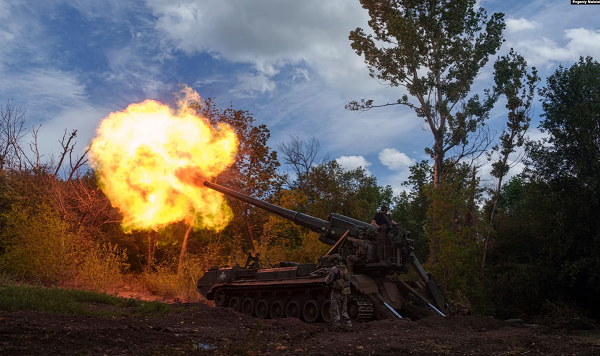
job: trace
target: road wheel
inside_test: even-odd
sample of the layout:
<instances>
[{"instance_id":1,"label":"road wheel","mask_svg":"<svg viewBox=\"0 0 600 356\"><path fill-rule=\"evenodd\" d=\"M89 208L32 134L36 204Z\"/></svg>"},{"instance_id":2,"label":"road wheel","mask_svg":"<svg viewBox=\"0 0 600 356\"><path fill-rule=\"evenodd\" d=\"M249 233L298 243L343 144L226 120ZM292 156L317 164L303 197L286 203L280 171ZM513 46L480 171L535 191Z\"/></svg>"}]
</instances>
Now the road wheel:
<instances>
[{"instance_id":1,"label":"road wheel","mask_svg":"<svg viewBox=\"0 0 600 356\"><path fill-rule=\"evenodd\" d=\"M234 311L239 312L241 311L242 299L243 298L238 297L234 297L230 299L229 303L229 307L233 309Z\"/></svg>"},{"instance_id":2,"label":"road wheel","mask_svg":"<svg viewBox=\"0 0 600 356\"><path fill-rule=\"evenodd\" d=\"M214 297L214 301L216 306L221 307L227 307L229 302L229 297L223 288L220 288L215 292Z\"/></svg>"},{"instance_id":3,"label":"road wheel","mask_svg":"<svg viewBox=\"0 0 600 356\"><path fill-rule=\"evenodd\" d=\"M296 301L292 300L287 303L285 310L285 314L286 318L300 318L302 312L300 304Z\"/></svg>"},{"instance_id":4,"label":"road wheel","mask_svg":"<svg viewBox=\"0 0 600 356\"><path fill-rule=\"evenodd\" d=\"M303 309L303 313L302 313L304 321L308 323L314 323L318 321L320 317L320 304L318 301L314 300L309 300L304 304Z\"/></svg>"},{"instance_id":5,"label":"road wheel","mask_svg":"<svg viewBox=\"0 0 600 356\"><path fill-rule=\"evenodd\" d=\"M255 299L253 298L246 298L242 303L241 309L242 313L249 315L253 315L254 311L255 303Z\"/></svg>"},{"instance_id":6,"label":"road wheel","mask_svg":"<svg viewBox=\"0 0 600 356\"><path fill-rule=\"evenodd\" d=\"M321 306L321 316L323 321L327 323L331 322L331 309L330 311L331 305L330 300L327 300L323 302Z\"/></svg>"},{"instance_id":7,"label":"road wheel","mask_svg":"<svg viewBox=\"0 0 600 356\"><path fill-rule=\"evenodd\" d=\"M267 300L265 299L261 299L256 303L255 308L255 313L257 317L261 319L265 319L269 318L270 314L270 307L271 303Z\"/></svg>"},{"instance_id":8,"label":"road wheel","mask_svg":"<svg viewBox=\"0 0 600 356\"><path fill-rule=\"evenodd\" d=\"M270 317L273 319L279 319L283 317L285 311L283 302L279 300L276 300L271 304L270 309Z\"/></svg>"}]
</instances>

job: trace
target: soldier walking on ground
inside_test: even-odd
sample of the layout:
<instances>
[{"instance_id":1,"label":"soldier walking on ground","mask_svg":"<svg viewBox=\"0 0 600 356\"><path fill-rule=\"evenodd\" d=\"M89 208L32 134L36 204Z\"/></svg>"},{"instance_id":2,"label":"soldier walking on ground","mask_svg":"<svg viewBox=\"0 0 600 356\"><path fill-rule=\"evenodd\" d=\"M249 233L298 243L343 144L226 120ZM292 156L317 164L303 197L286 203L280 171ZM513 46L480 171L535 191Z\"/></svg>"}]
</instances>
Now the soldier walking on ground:
<instances>
[{"instance_id":1,"label":"soldier walking on ground","mask_svg":"<svg viewBox=\"0 0 600 356\"><path fill-rule=\"evenodd\" d=\"M350 289L350 275L347 268L343 263L342 257L338 254L334 254L328 258L333 265L333 266L329 271L326 281L327 285L331 285L330 315L331 313L332 322L334 327L341 327L341 322L343 318L343 323L346 328L352 327L352 325L348 313L348 298L351 292Z\"/></svg>"}]
</instances>

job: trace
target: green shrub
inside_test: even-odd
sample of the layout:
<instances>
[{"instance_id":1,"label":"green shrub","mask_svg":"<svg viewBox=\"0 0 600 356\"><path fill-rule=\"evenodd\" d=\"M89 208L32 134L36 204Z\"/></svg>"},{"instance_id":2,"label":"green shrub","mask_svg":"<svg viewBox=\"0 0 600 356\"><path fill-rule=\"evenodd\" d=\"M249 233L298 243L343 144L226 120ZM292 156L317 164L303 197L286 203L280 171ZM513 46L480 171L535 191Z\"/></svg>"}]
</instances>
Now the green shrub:
<instances>
[{"instance_id":1,"label":"green shrub","mask_svg":"<svg viewBox=\"0 0 600 356\"><path fill-rule=\"evenodd\" d=\"M104 245L94 244L80 254L80 260L77 266L77 276L75 280L75 287L93 291L101 291L113 293L118 291L123 284L124 277L123 273L129 269L129 265L127 262L127 256L124 250L119 249L117 245L112 245L109 243Z\"/></svg>"},{"instance_id":2,"label":"green shrub","mask_svg":"<svg viewBox=\"0 0 600 356\"><path fill-rule=\"evenodd\" d=\"M49 206L41 205L35 209L25 208L15 203L3 217L6 227L0 234L6 252L0 256L0 267L7 272L41 284L55 285L62 281L73 278L78 259L79 247L79 238L70 228L69 224L61 220L58 215Z\"/></svg>"}]
</instances>

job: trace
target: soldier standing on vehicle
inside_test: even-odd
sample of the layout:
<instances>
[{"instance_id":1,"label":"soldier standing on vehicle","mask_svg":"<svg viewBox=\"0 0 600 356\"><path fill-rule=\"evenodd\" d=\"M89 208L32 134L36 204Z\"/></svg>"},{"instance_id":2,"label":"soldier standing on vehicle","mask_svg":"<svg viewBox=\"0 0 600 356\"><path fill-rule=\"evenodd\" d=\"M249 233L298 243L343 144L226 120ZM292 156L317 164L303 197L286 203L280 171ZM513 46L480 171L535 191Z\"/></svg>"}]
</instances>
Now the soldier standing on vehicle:
<instances>
[{"instance_id":1,"label":"soldier standing on vehicle","mask_svg":"<svg viewBox=\"0 0 600 356\"><path fill-rule=\"evenodd\" d=\"M354 274L354 266L357 262L364 261L369 259L368 254L370 247L376 248L373 246L369 246L371 245L370 238L376 238L367 232L363 232L360 234L361 238L356 238L348 237L347 240L353 243L358 246L355 254L347 257L347 267L350 274Z\"/></svg>"},{"instance_id":2,"label":"soldier standing on vehicle","mask_svg":"<svg viewBox=\"0 0 600 356\"><path fill-rule=\"evenodd\" d=\"M382 205L380 211L374 217L370 224L378 229L377 244L377 254L380 261L382 261L388 257L385 253L386 245L391 245L392 235L392 227L399 226L391 217L389 213L389 205ZM386 240L390 242L386 244Z\"/></svg>"},{"instance_id":3,"label":"soldier standing on vehicle","mask_svg":"<svg viewBox=\"0 0 600 356\"><path fill-rule=\"evenodd\" d=\"M393 220L392 219L390 214L389 213L389 206L387 205L382 205L380 211L381 212L376 213L371 223L371 225L377 228L383 227L385 230L389 230L392 226L394 226L398 224Z\"/></svg>"},{"instance_id":4,"label":"soldier standing on vehicle","mask_svg":"<svg viewBox=\"0 0 600 356\"><path fill-rule=\"evenodd\" d=\"M332 321L334 327L341 327L341 319L343 319L343 323L346 328L352 327L352 325L348 313L348 298L351 292L350 289L350 275L347 268L343 263L342 257L338 254L335 254L329 257L329 262L333 264L326 279L326 283L331 286L330 312Z\"/></svg>"}]
</instances>

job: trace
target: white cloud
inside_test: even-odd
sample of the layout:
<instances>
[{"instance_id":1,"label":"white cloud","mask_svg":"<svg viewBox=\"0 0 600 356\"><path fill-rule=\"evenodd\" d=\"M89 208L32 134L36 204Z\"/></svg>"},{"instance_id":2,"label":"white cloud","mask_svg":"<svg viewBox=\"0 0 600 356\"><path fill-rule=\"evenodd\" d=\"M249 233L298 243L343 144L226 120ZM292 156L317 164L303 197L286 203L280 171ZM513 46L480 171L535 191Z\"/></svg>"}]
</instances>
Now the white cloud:
<instances>
[{"instance_id":1,"label":"white cloud","mask_svg":"<svg viewBox=\"0 0 600 356\"><path fill-rule=\"evenodd\" d=\"M404 153L398 151L398 150L390 148L384 148L379 154L379 159L383 165L387 166L391 170L398 171L409 167L415 164L416 160L410 158Z\"/></svg>"},{"instance_id":2,"label":"white cloud","mask_svg":"<svg viewBox=\"0 0 600 356\"><path fill-rule=\"evenodd\" d=\"M59 154L61 148L58 142L62 137L66 128L69 134L73 130L78 130L76 152L73 154L81 154L92 138L97 123L110 112L109 108L99 107L89 103L84 93L86 88L76 76L71 73L49 69L30 70L27 74L2 73L6 80L0 81L0 97L8 97L13 98L15 104L22 107L24 111L28 129L41 126L38 135L38 149L44 160ZM29 149L29 142L33 139L30 135L23 142L26 152L31 158L32 154Z\"/></svg>"},{"instance_id":3,"label":"white cloud","mask_svg":"<svg viewBox=\"0 0 600 356\"><path fill-rule=\"evenodd\" d=\"M409 173L406 170L405 172L401 172L383 177L379 183L381 185L391 185L394 195L398 195L404 191L410 191L412 187L403 185L404 182L408 180Z\"/></svg>"},{"instance_id":4,"label":"white cloud","mask_svg":"<svg viewBox=\"0 0 600 356\"><path fill-rule=\"evenodd\" d=\"M156 19L156 29L177 48L189 54L200 52L210 53L213 57L237 63L252 64L257 72L270 78L286 65L307 65L329 84L345 91L349 88L360 88L364 94L366 88L380 90L381 86L376 81L371 79L361 57L357 56L351 48L348 38L349 32L359 26L368 31L368 14L358 2L342 0L312 0L298 1L268 0L251 2L230 0L207 0L202 2L191 0L145 0Z\"/></svg>"},{"instance_id":5,"label":"white cloud","mask_svg":"<svg viewBox=\"0 0 600 356\"><path fill-rule=\"evenodd\" d=\"M492 176L491 174L493 161L489 161L480 167L480 175L482 180L482 184L487 187L495 190L498 182L498 178ZM509 159L507 162L510 168L506 175L503 177L502 184L504 184L510 180L513 177L521 173L526 166L520 161L516 161L513 159ZM514 157L515 159L518 157Z\"/></svg>"},{"instance_id":6,"label":"white cloud","mask_svg":"<svg viewBox=\"0 0 600 356\"><path fill-rule=\"evenodd\" d=\"M194 87L199 87L206 86L217 83L224 83L229 81L229 79L222 76L211 76L213 77L204 78L200 78L195 81L192 85Z\"/></svg>"},{"instance_id":7,"label":"white cloud","mask_svg":"<svg viewBox=\"0 0 600 356\"><path fill-rule=\"evenodd\" d=\"M530 128L527 132L527 136L528 136L530 140L536 141L540 141L545 138L549 138L550 136L547 132L543 133L537 128Z\"/></svg>"},{"instance_id":8,"label":"white cloud","mask_svg":"<svg viewBox=\"0 0 600 356\"><path fill-rule=\"evenodd\" d=\"M574 62L581 56L591 56L595 58L600 57L600 31L581 28L564 29L564 36L569 42L562 48L557 42L545 37L538 39L526 39L518 41L515 45L516 49L525 55L530 65L542 65L554 62Z\"/></svg>"},{"instance_id":9,"label":"white cloud","mask_svg":"<svg viewBox=\"0 0 600 356\"><path fill-rule=\"evenodd\" d=\"M9 7L8 3L3 0L0 0L0 18L8 18L10 14Z\"/></svg>"},{"instance_id":10,"label":"white cloud","mask_svg":"<svg viewBox=\"0 0 600 356\"><path fill-rule=\"evenodd\" d=\"M295 68L294 73L292 79L292 81L295 81L297 79L305 79L303 80L309 81L310 79L309 75L308 70L300 68Z\"/></svg>"},{"instance_id":11,"label":"white cloud","mask_svg":"<svg viewBox=\"0 0 600 356\"><path fill-rule=\"evenodd\" d=\"M25 106L31 108L28 111L41 115L57 108L61 108L73 106L85 99L84 95L85 87L73 74L51 69L39 69L37 70L31 70L25 74L2 73L5 80L0 81L0 95L6 97L11 97L19 102L23 102ZM28 100L29 105L25 104Z\"/></svg>"},{"instance_id":12,"label":"white cloud","mask_svg":"<svg viewBox=\"0 0 600 356\"><path fill-rule=\"evenodd\" d=\"M276 85L274 81L271 81L268 77L261 73L256 75L249 73L245 73L238 77L239 84L233 89L228 90L235 96L240 98L249 97L255 97L257 93L263 94L266 92L271 92L275 89Z\"/></svg>"},{"instance_id":13,"label":"white cloud","mask_svg":"<svg viewBox=\"0 0 600 356\"><path fill-rule=\"evenodd\" d=\"M371 172L367 168L373 164L369 163L363 156L340 156L342 157L336 158L336 162L343 168L346 170L352 170L361 167L365 169L367 175L371 175Z\"/></svg>"},{"instance_id":14,"label":"white cloud","mask_svg":"<svg viewBox=\"0 0 600 356\"><path fill-rule=\"evenodd\" d=\"M522 17L518 19L516 19L510 18L506 20L506 30L513 33L525 30L532 30L534 29L539 25L535 22L531 22Z\"/></svg>"},{"instance_id":15,"label":"white cloud","mask_svg":"<svg viewBox=\"0 0 600 356\"><path fill-rule=\"evenodd\" d=\"M81 105L77 107L66 108L58 113L50 120L43 123L39 131L39 136L40 140L39 144L40 152L43 152L48 159L52 154L55 158L61 151L62 149L59 142L66 130L68 136L73 130L77 130L76 144L73 156L82 154L86 147L91 143L91 139L95 136L95 131L98 124L110 111L105 108L96 107L91 105Z\"/></svg>"},{"instance_id":16,"label":"white cloud","mask_svg":"<svg viewBox=\"0 0 600 356\"><path fill-rule=\"evenodd\" d=\"M275 65L279 60L298 61L305 59L305 54L319 49L325 52L335 52L339 46L335 44L338 29L347 37L349 30L353 29L364 11L356 4L350 5L344 0L333 0L325 2L318 0L294 1L269 0L257 2L240 2L232 0L209 0L200 2L192 0L146 0L147 4L158 18L157 27L173 40L177 47L189 53L196 51L216 52L230 61L239 62L254 62L259 70L269 70L269 65Z\"/></svg>"}]
</instances>

